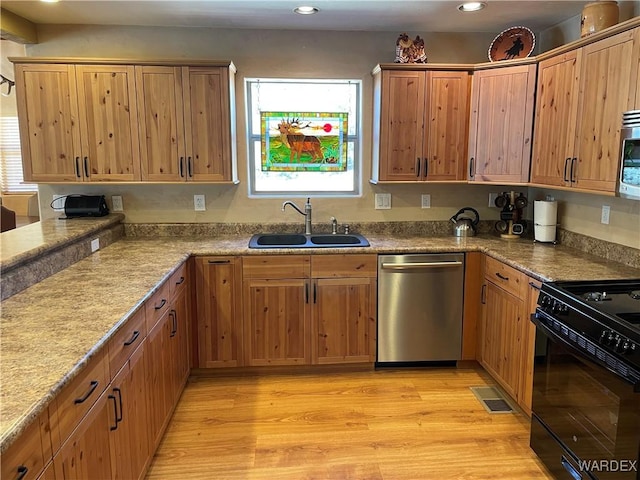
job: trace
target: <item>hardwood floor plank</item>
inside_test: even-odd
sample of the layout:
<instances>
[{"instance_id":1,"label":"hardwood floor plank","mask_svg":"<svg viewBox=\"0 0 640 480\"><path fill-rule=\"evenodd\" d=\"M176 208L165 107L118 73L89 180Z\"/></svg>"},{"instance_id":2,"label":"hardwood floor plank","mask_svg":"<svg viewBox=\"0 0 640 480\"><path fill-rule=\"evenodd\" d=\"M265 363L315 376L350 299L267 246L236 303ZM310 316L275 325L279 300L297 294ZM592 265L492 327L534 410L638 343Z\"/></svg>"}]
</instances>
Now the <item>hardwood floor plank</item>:
<instances>
[{"instance_id":1,"label":"hardwood floor plank","mask_svg":"<svg viewBox=\"0 0 640 480\"><path fill-rule=\"evenodd\" d=\"M389 370L364 372L191 378L183 394L147 475L148 479L331 479L412 480L419 479L552 479L529 447L529 419L520 413L504 414L488 414L468 387L493 384L483 369L439 369Z\"/></svg>"}]
</instances>

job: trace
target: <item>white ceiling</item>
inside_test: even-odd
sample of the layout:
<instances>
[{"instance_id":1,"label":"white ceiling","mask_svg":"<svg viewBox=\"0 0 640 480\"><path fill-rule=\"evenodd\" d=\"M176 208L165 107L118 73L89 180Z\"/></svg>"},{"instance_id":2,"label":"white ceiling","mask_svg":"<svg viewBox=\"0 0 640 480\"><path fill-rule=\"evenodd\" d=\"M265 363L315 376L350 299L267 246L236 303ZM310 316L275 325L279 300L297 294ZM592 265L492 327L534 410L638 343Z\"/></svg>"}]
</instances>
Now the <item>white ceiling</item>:
<instances>
[{"instance_id":1,"label":"white ceiling","mask_svg":"<svg viewBox=\"0 0 640 480\"><path fill-rule=\"evenodd\" d=\"M434 32L499 32L511 26L524 25L537 32L580 14L587 1L564 0L560 1L528 0L524 1L487 0L488 6L482 12L462 13L455 8L462 0L234 0L153 0L139 1L117 0L105 1L61 0L57 3L21 0L2 0L2 8L9 10L37 24L77 24L171 26L265 29L386 31L419 33ZM321 9L318 14L305 16L293 14L293 8L302 4L312 5Z\"/></svg>"}]
</instances>

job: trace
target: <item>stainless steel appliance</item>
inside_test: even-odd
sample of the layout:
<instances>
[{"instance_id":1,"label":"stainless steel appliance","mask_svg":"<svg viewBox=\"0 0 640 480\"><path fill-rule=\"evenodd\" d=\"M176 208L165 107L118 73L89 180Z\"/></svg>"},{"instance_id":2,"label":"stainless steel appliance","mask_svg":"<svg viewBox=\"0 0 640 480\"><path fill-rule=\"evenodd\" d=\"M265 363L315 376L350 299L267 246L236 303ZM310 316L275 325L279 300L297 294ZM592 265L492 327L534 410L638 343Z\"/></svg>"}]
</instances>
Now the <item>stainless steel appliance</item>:
<instances>
[{"instance_id":1,"label":"stainless steel appliance","mask_svg":"<svg viewBox=\"0 0 640 480\"><path fill-rule=\"evenodd\" d=\"M615 281L587 281L543 283L538 300L538 306L532 320L536 326L536 344L530 445L557 479L602 479L630 480L639 478L640 434L640 279Z\"/></svg>"},{"instance_id":2,"label":"stainless steel appliance","mask_svg":"<svg viewBox=\"0 0 640 480\"><path fill-rule=\"evenodd\" d=\"M479 222L479 216L478 211L470 207L464 207L451 217L450 220L454 225L454 236L459 237L475 236L476 232L476 227ZM466 217L461 217L462 214L467 211L472 213L475 217L473 219Z\"/></svg>"},{"instance_id":3,"label":"stainless steel appliance","mask_svg":"<svg viewBox=\"0 0 640 480\"><path fill-rule=\"evenodd\" d=\"M378 256L378 325L377 366L388 364L460 360L461 354L464 273L464 254L426 254L382 255Z\"/></svg>"},{"instance_id":4,"label":"stainless steel appliance","mask_svg":"<svg viewBox=\"0 0 640 480\"><path fill-rule=\"evenodd\" d=\"M624 112L621 133L621 159L620 172L618 186L618 193L622 197L640 200L640 110Z\"/></svg>"}]
</instances>

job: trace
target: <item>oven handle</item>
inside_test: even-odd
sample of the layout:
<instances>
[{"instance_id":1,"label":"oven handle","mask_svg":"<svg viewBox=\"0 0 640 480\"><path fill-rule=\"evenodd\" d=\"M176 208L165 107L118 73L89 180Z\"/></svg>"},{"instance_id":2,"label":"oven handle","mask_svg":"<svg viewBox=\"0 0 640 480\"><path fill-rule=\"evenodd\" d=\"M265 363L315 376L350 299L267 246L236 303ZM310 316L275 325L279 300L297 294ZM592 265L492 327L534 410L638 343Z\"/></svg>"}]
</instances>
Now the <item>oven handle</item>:
<instances>
[{"instance_id":1,"label":"oven handle","mask_svg":"<svg viewBox=\"0 0 640 480\"><path fill-rule=\"evenodd\" d=\"M561 462L561 464L566 471L576 480L580 480L583 478L582 476L578 471L567 459L564 455L562 455Z\"/></svg>"},{"instance_id":2,"label":"oven handle","mask_svg":"<svg viewBox=\"0 0 640 480\"><path fill-rule=\"evenodd\" d=\"M558 335L541 322L537 317L539 315L546 316L547 318L554 319L538 309L536 313L531 316L531 320L542 332L553 341L559 343L570 351L574 355L603 368L628 384L633 386L633 391L636 393L640 393L640 376L634 371L635 375L635 381L631 378L624 377L618 372L614 370L603 361L597 358L591 356L587 356L584 352L578 349L568 342L562 337ZM581 335L579 333L565 326L569 330L573 332L577 335Z\"/></svg>"}]
</instances>

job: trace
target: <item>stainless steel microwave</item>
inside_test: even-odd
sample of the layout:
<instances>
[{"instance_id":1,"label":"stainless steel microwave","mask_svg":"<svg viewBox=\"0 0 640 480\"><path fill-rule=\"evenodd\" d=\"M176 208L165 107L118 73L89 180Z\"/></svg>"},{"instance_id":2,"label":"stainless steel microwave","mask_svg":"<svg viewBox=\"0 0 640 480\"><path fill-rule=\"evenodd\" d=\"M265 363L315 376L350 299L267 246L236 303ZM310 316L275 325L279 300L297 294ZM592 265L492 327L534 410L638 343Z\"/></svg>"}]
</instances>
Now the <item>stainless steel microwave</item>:
<instances>
[{"instance_id":1,"label":"stainless steel microwave","mask_svg":"<svg viewBox=\"0 0 640 480\"><path fill-rule=\"evenodd\" d=\"M618 193L620 197L640 200L640 110L624 112L621 133L621 154L620 171L618 187Z\"/></svg>"}]
</instances>

